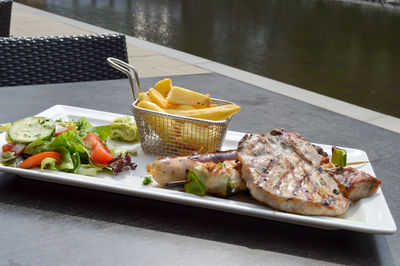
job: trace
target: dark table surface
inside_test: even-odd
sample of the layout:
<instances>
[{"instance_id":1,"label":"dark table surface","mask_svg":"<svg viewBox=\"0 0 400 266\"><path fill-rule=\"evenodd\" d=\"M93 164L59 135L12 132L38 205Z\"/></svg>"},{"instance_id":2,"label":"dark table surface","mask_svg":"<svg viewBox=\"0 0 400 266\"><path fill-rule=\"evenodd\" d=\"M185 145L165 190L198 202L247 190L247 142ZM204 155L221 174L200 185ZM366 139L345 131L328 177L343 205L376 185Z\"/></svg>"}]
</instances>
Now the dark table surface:
<instances>
[{"instance_id":1,"label":"dark table surface","mask_svg":"<svg viewBox=\"0 0 400 266\"><path fill-rule=\"evenodd\" d=\"M15 175L0 172L0 265L69 265L73 264L96 265L208 265L232 265L299 264L318 265L323 264L400 265L400 240L398 235L376 235L342 230L330 231L198 208L99 191L26 179ZM367 152L376 174L382 181L382 189L396 223L400 222L400 189L399 164L400 135L341 115L216 74L173 76L174 85L209 93L215 98L227 99L242 106L242 111L233 118L230 130L245 132L263 133L274 128L284 128L298 132L312 142L330 144L361 149ZM130 115L131 94L127 80L114 80L63 84L11 87L1 87L0 123L11 122L21 118L34 115L56 104L69 105ZM151 87L163 77L141 79L143 89Z\"/></svg>"}]
</instances>

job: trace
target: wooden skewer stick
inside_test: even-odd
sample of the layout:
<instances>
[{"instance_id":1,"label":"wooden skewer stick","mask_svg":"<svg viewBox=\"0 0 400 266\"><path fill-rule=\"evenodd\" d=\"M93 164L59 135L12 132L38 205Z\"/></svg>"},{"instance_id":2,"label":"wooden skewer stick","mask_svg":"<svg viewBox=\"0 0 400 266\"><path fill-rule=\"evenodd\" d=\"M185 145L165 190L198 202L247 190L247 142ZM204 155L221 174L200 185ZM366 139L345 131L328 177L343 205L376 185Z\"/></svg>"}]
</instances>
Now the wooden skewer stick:
<instances>
[{"instance_id":1,"label":"wooden skewer stick","mask_svg":"<svg viewBox=\"0 0 400 266\"><path fill-rule=\"evenodd\" d=\"M369 161L359 161L355 162L350 162L346 164L348 165L355 165L360 164L369 163Z\"/></svg>"}]
</instances>

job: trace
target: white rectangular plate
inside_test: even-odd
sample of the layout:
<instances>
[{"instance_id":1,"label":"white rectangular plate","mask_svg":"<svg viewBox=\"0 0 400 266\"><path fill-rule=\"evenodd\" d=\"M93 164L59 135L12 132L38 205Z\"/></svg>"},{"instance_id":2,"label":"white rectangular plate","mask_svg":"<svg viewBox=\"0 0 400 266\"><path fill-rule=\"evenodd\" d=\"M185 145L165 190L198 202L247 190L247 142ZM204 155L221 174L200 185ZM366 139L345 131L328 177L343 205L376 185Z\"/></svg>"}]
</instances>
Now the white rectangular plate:
<instances>
[{"instance_id":1,"label":"white rectangular plate","mask_svg":"<svg viewBox=\"0 0 400 266\"><path fill-rule=\"evenodd\" d=\"M23 169L7 167L0 164L0 171L16 174L29 178L45 181L125 194L146 198L171 202L251 216L331 230L336 229L341 229L378 234L395 234L396 226L381 189L380 188L376 194L369 198L361 200L351 206L345 214L339 217L313 216L306 216L282 212L270 208L256 201L246 194L236 195L226 199L209 196L201 197L177 190L163 188L156 184L146 186L142 184L143 178L147 175L145 169L146 164L154 161L158 156L146 154L141 151L133 160L138 166L135 171L124 172L115 177L101 172L97 177L92 177L53 171L41 171L37 169ZM122 115L63 105L56 105L37 115L55 119L61 119L66 120L71 119L76 120L84 116L94 125L103 125ZM242 138L243 133L228 131L223 146L223 150L236 148L238 141ZM369 161L365 152L357 149L346 148L349 161ZM374 172L369 162L357 168L374 176ZM329 154L331 150L331 145L319 145ZM0 146L5 143L5 133L1 133L0 138Z\"/></svg>"}]
</instances>

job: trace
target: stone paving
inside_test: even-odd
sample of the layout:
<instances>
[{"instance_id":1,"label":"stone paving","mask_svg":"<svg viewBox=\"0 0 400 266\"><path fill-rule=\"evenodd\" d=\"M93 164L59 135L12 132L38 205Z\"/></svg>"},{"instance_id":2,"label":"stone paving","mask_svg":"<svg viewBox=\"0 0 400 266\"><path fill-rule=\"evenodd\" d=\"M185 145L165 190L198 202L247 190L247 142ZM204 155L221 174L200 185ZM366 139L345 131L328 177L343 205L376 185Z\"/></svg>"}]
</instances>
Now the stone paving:
<instances>
[{"instance_id":1,"label":"stone paving","mask_svg":"<svg viewBox=\"0 0 400 266\"><path fill-rule=\"evenodd\" d=\"M10 34L15 37L21 37L67 35L73 35L97 33L102 33L100 32L87 30L60 22L54 19L29 12L20 8L22 6L14 2L12 12ZM132 45L128 43L127 47L130 65L131 64L135 66L142 77L165 76L191 74L210 73L210 71L204 69L175 59L161 54Z\"/></svg>"}]
</instances>

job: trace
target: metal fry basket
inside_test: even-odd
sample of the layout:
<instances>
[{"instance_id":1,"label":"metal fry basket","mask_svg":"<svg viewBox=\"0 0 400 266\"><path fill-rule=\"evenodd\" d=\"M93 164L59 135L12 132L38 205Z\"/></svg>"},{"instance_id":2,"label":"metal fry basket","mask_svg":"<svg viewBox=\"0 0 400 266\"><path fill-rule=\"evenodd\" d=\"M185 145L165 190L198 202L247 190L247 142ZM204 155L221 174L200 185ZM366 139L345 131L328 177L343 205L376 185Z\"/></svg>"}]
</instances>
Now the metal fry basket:
<instances>
[{"instance_id":1,"label":"metal fry basket","mask_svg":"<svg viewBox=\"0 0 400 266\"><path fill-rule=\"evenodd\" d=\"M130 83L132 95L134 101L132 104L132 112L138 127L139 136L142 148L146 152L163 156L174 155L187 155L195 152L204 153L220 150L232 117L222 121L214 121L187 117L158 112L138 107L137 104L139 101L138 96L141 90L138 74L135 68L128 64L120 60L113 58L107 58L109 64L127 75ZM233 104L232 102L215 99L211 99L212 104L222 105ZM136 82L136 90L133 82L134 78ZM134 77L132 75L133 71Z\"/></svg>"}]
</instances>

